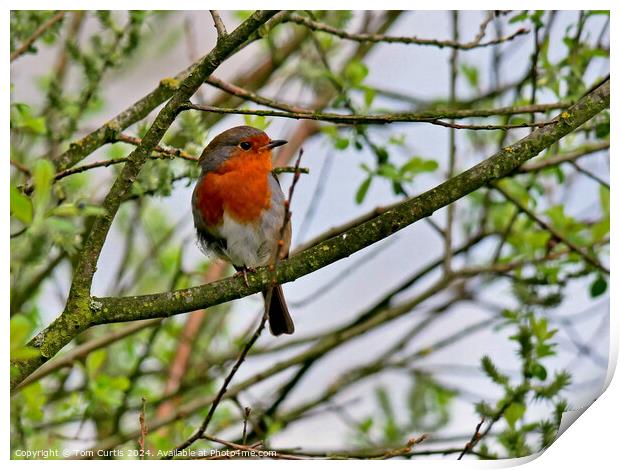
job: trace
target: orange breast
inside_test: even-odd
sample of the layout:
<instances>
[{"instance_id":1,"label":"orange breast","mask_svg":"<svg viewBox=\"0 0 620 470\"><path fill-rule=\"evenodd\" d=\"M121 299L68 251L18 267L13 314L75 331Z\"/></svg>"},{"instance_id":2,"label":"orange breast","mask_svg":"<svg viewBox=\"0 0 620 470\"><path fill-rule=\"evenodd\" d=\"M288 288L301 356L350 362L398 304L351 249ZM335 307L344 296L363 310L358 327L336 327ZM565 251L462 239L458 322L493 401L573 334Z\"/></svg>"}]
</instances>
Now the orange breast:
<instances>
[{"instance_id":1,"label":"orange breast","mask_svg":"<svg viewBox=\"0 0 620 470\"><path fill-rule=\"evenodd\" d=\"M231 158L226 162L215 172L210 172L205 175L199 184L197 195L197 205L206 223L215 226L221 223L224 211L238 222L252 223L258 221L262 211L269 208L271 195L268 182L268 175L272 168L270 151L252 155L245 155Z\"/></svg>"}]
</instances>

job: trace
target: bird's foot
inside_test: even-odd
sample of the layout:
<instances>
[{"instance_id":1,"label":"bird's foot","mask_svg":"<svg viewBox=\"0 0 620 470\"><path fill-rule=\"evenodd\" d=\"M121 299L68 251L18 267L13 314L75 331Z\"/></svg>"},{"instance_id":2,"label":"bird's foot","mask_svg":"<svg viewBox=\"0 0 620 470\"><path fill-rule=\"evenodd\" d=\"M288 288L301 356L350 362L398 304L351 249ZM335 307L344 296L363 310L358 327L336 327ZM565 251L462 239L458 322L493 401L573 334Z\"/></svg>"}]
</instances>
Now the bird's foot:
<instances>
[{"instance_id":1,"label":"bird's foot","mask_svg":"<svg viewBox=\"0 0 620 470\"><path fill-rule=\"evenodd\" d=\"M243 276L243 277L246 287L249 287L248 273L253 273L257 270L255 268L243 267L244 268L240 268L236 275L239 275Z\"/></svg>"}]
</instances>

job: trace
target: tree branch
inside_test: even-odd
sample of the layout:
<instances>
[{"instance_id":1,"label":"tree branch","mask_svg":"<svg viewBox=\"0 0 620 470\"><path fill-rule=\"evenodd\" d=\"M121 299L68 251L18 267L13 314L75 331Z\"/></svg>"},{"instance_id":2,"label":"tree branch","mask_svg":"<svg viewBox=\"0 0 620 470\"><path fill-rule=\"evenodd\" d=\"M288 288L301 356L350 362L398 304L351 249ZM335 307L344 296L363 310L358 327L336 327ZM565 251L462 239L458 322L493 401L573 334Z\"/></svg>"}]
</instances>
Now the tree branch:
<instances>
[{"instance_id":1,"label":"tree branch","mask_svg":"<svg viewBox=\"0 0 620 470\"><path fill-rule=\"evenodd\" d=\"M155 89L97 129L69 145L68 149L53 160L58 170L64 170L74 165L103 145L114 141L116 134L148 116L153 110L169 99L178 89L182 81L186 79L196 68L199 62L196 62L172 78L164 78ZM268 67L262 65L257 75L263 78ZM297 37L290 46L294 47L300 45ZM271 60L266 63L271 65Z\"/></svg>"},{"instance_id":2,"label":"tree branch","mask_svg":"<svg viewBox=\"0 0 620 470\"><path fill-rule=\"evenodd\" d=\"M332 263L388 236L486 184L493 180L510 174L522 164L608 106L609 98L609 81L556 118L558 122L543 129L538 129L517 143L503 149L485 161L434 188L387 211L377 217L350 229L344 233L323 242L280 264L277 271L278 283L289 282ZM179 313L228 301L257 292L268 286L269 278L264 268L249 276L250 286L245 286L242 280L231 278L204 286L185 289L171 293L122 298L110 298L96 299L109 312L97 311L96 321L105 322L124 321ZM139 306L146 302L149 307L144 309Z\"/></svg>"},{"instance_id":3,"label":"tree branch","mask_svg":"<svg viewBox=\"0 0 620 470\"><path fill-rule=\"evenodd\" d=\"M504 198L510 202L537 224L544 230L548 231L554 238L558 240L580 256L590 265L606 274L610 273L609 269L603 266L600 261L588 253L582 248L576 245L568 239L554 227L543 220L523 204L516 198L504 189L501 185L494 183L493 187L504 196Z\"/></svg>"},{"instance_id":4,"label":"tree branch","mask_svg":"<svg viewBox=\"0 0 620 470\"><path fill-rule=\"evenodd\" d=\"M438 230L444 239L444 272L449 273L452 268L452 233L455 209L456 204L452 204L447 207L446 222L446 227L444 231ZM452 48L449 62L450 66L450 78L449 101L452 108L456 100L456 92L458 72L458 49ZM456 166L456 128L452 127L449 130L449 143L448 168L447 177L451 179L454 175ZM455 42L458 42L459 36L459 13L457 9L452 12L452 37ZM454 120L450 120L450 124L454 126ZM481 29L481 38L484 33L484 29Z\"/></svg>"},{"instance_id":5,"label":"tree branch","mask_svg":"<svg viewBox=\"0 0 620 470\"><path fill-rule=\"evenodd\" d=\"M188 102L182 105L182 110L194 110L212 113L246 115L267 116L330 122L338 124L349 124L353 125L364 124L387 124L399 122L423 122L450 128L470 130L494 130L544 127L557 123L557 120L529 123L509 124L469 125L446 122L434 117L428 117L422 116L434 112L416 113L401 113L368 115L310 112L291 112L256 109L241 109L199 105ZM434 114L446 114L446 112L440 111ZM461 114L456 110L453 114Z\"/></svg>"},{"instance_id":6,"label":"tree branch","mask_svg":"<svg viewBox=\"0 0 620 470\"><path fill-rule=\"evenodd\" d=\"M552 109L560 109L564 106L559 103L529 106L480 110L441 110L421 112L409 112L378 114L344 114L319 112L261 98L262 103L277 109L290 109L286 111L256 109L247 109L227 108L196 104L188 102L181 107L185 110L194 110L212 113L265 116L331 122L337 124L386 124L402 122L422 122L457 129L480 130L490 130L543 127L556 123L555 119L541 122L497 125L471 125L459 124L442 121L443 118L458 119L473 117L484 117L519 114L531 112L542 112ZM259 103L259 96L252 94L254 99Z\"/></svg>"},{"instance_id":7,"label":"tree branch","mask_svg":"<svg viewBox=\"0 0 620 470\"><path fill-rule=\"evenodd\" d=\"M126 197L146 160L177 116L181 104L187 101L210 74L256 30L277 12L274 11L257 11L222 41L194 67L189 75L179 86L174 95L159 113L138 147L128 156L128 160L102 204L105 214L95 220L79 256L79 262L75 270L65 311L50 326L53 331L48 330L34 338L31 343L39 352L38 356L30 360L13 364L20 372L12 376L12 385L16 385L27 375L54 355L77 334L94 324L92 316L87 314L91 309L90 287L97 265L98 258L116 213L121 203Z\"/></svg>"},{"instance_id":8,"label":"tree branch","mask_svg":"<svg viewBox=\"0 0 620 470\"><path fill-rule=\"evenodd\" d=\"M526 164L520 167L517 171L519 173L526 173L539 171L548 168L553 167L566 162L572 162L584 156L592 154L600 151L609 149L609 141L600 141L602 142L585 143L581 146L569 152L556 154L550 157L537 160Z\"/></svg>"},{"instance_id":9,"label":"tree branch","mask_svg":"<svg viewBox=\"0 0 620 470\"><path fill-rule=\"evenodd\" d=\"M345 39L360 42L370 42L393 43L412 44L426 46L435 46L441 48L446 47L467 50L481 47L485 47L509 41L521 35L529 33L529 30L522 28L507 36L499 38L483 43L481 41L483 35L479 34L471 42L465 43L459 43L458 41L448 40L423 39L412 36L389 36L381 34L359 34L349 33L331 26L294 13L289 17L289 21L305 26L315 31L321 31Z\"/></svg>"},{"instance_id":10,"label":"tree branch","mask_svg":"<svg viewBox=\"0 0 620 470\"><path fill-rule=\"evenodd\" d=\"M353 339L358 337L390 321L403 316L422 303L436 295L452 284L455 279L472 277L482 273L503 272L532 263L538 263L557 258L560 253L554 252L538 259L517 261L493 266L474 267L454 272L448 277L443 277L418 294L396 306L386 308L361 322L344 329L339 329L322 338L314 345L290 358L277 362L266 369L258 372L230 388L224 397L232 398L248 388L292 367L321 356ZM149 425L152 431L184 418L211 404L215 396L200 396L175 409L175 413L155 420ZM114 435L100 442L91 450L95 451L110 449L138 436L140 431L136 429L125 435ZM464 331L458 332L433 344L432 348L437 350L448 345L456 339L488 326L490 322L486 320L469 326ZM429 346L418 350L399 361L391 363L390 367L407 367L411 361L428 354ZM354 380L372 371L362 366L352 369L354 376L344 377L345 382L350 379ZM337 390L332 387L317 401L321 402ZM567 254L569 250L563 250L562 254Z\"/></svg>"},{"instance_id":11,"label":"tree branch","mask_svg":"<svg viewBox=\"0 0 620 470\"><path fill-rule=\"evenodd\" d=\"M210 13L214 22L214 25L217 31L218 39L218 41L226 37L227 35L227 31L223 22L217 10L209 10Z\"/></svg>"},{"instance_id":12,"label":"tree branch","mask_svg":"<svg viewBox=\"0 0 620 470\"><path fill-rule=\"evenodd\" d=\"M154 320L141 321L130 324L121 329L114 330L107 334L84 343L73 349L63 356L47 363L28 376L27 379L20 383L16 389L16 391L62 368L72 366L75 361L87 357L91 352L107 346L119 340L136 333L146 328L160 323L161 319L152 319Z\"/></svg>"},{"instance_id":13,"label":"tree branch","mask_svg":"<svg viewBox=\"0 0 620 470\"><path fill-rule=\"evenodd\" d=\"M12 62L16 59L22 55L31 47L33 43L55 24L59 21L63 19L66 12L61 10L39 26L29 38L19 47L10 55L10 62Z\"/></svg>"},{"instance_id":14,"label":"tree branch","mask_svg":"<svg viewBox=\"0 0 620 470\"><path fill-rule=\"evenodd\" d=\"M610 85L608 80L555 119L557 123L536 130L516 143L501 150L486 160L436 187L389 210L377 217L350 229L345 233L324 241L300 254L281 262L273 273L267 268L262 268L249 275L249 285L245 284L243 279L232 277L210 284L166 293L118 298L83 298L77 308L66 311L46 329L29 343L42 352L40 357L19 363L19 371L14 377L12 384L17 384L46 359L55 354L80 331L96 324L162 317L204 308L255 293L269 287L273 274L279 284L292 281L350 255L404 228L496 179L509 175L524 163L609 106L610 94Z\"/></svg>"}]
</instances>

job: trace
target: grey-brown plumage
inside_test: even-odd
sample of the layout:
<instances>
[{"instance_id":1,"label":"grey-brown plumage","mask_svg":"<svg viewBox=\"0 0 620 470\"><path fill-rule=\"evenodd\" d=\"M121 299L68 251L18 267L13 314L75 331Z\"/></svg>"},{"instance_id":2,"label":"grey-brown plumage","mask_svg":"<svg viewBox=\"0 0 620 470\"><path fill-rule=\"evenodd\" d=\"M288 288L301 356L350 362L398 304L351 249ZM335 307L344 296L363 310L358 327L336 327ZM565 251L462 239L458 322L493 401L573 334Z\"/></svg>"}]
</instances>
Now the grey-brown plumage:
<instances>
[{"instance_id":1,"label":"grey-brown plumage","mask_svg":"<svg viewBox=\"0 0 620 470\"><path fill-rule=\"evenodd\" d=\"M232 263L238 271L272 264L278 252L282 258L287 258L291 240L291 225L289 221L283 229L285 217L285 197L277 180L271 172L271 149L285 141L271 141L263 131L247 126L238 126L217 136L205 149L200 159L202 174L192 196L193 218L200 246L206 253L212 253ZM275 335L294 333L294 326L285 302L281 286L273 288L268 314L270 331ZM236 216L227 204L231 191L235 191L236 201L246 197L253 198L257 183L268 196L264 206L259 206L258 211L250 222ZM243 184L244 178L249 178L245 169L246 165L262 166L256 164L256 159L265 159L267 171L252 171L250 184ZM214 221L211 217L215 198L221 202L221 216ZM236 184L225 188L214 190L210 184L214 187L225 186L232 176ZM226 165L232 158L241 163ZM279 239L283 243L279 249ZM262 295L267 298L267 290Z\"/></svg>"}]
</instances>

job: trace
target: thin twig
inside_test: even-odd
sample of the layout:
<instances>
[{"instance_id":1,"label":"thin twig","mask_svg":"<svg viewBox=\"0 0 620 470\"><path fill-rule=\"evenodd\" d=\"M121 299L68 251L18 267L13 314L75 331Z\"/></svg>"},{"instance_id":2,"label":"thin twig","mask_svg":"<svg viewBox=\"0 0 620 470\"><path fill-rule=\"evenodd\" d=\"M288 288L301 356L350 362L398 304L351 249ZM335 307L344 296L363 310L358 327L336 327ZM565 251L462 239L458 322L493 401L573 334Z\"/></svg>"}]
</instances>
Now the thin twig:
<instances>
[{"instance_id":1,"label":"thin twig","mask_svg":"<svg viewBox=\"0 0 620 470\"><path fill-rule=\"evenodd\" d=\"M243 430L242 437L242 441L243 445L246 445L247 435L247 425L249 417L251 412L251 408L249 407L245 407L244 409Z\"/></svg>"},{"instance_id":2,"label":"thin twig","mask_svg":"<svg viewBox=\"0 0 620 470\"><path fill-rule=\"evenodd\" d=\"M208 413L198 430L185 441L164 457L164 459L171 459L180 452L190 446L197 440L205 436L205 432L218 406L226 392L228 386L237 372L251 348L258 339L264 328L268 318L269 304L274 289L270 289L267 294L265 301L265 308L260 322L252 337L245 345L239 356L218 392L212 403ZM299 166L304 150L300 150L298 158L295 165L296 171L289 190L289 198L284 202L285 206L285 215L280 233L280 239L276 241L277 247L275 259L273 261L272 268L275 273L275 267L281 256L284 245L283 241L285 231L291 216L290 205L294 192L295 187L300 175ZM274 288L276 281L274 276Z\"/></svg>"},{"instance_id":3,"label":"thin twig","mask_svg":"<svg viewBox=\"0 0 620 470\"><path fill-rule=\"evenodd\" d=\"M142 408L141 412L139 416L140 430L140 437L138 441L140 448L140 460L144 460L145 450L145 443L148 430L146 423L146 398L142 397L141 402L142 400Z\"/></svg>"},{"instance_id":4,"label":"thin twig","mask_svg":"<svg viewBox=\"0 0 620 470\"><path fill-rule=\"evenodd\" d=\"M31 172L26 166L19 162L13 159L10 159L10 164L23 173L28 177L32 176L31 175Z\"/></svg>"},{"instance_id":5,"label":"thin twig","mask_svg":"<svg viewBox=\"0 0 620 470\"><path fill-rule=\"evenodd\" d=\"M601 151L609 149L609 141L600 141L602 142L587 143L571 151L532 161L520 167L516 172L519 173L535 172L556 166L566 162L574 161L584 156L592 154Z\"/></svg>"},{"instance_id":6,"label":"thin twig","mask_svg":"<svg viewBox=\"0 0 620 470\"><path fill-rule=\"evenodd\" d=\"M198 430L193 434L189 438L162 458L166 460L171 459L199 439L205 437L205 432L209 424L212 419L217 408L227 390L228 386L237 372L239 368L244 361L247 354L259 337L266 324L267 318L266 310L258 326L250 340L246 343L239 356L218 392L212 403L208 413Z\"/></svg>"},{"instance_id":7,"label":"thin twig","mask_svg":"<svg viewBox=\"0 0 620 470\"><path fill-rule=\"evenodd\" d=\"M251 445L242 445L213 436L205 435L204 439L221 444L232 449L254 453L259 448L263 448L263 443L259 441ZM290 460L302 460L304 457L287 454L286 453L269 449L264 449L264 452L269 452L269 457L272 458ZM211 460L213 459L228 458L227 456L219 456L198 457L201 459Z\"/></svg>"},{"instance_id":8,"label":"thin twig","mask_svg":"<svg viewBox=\"0 0 620 470\"><path fill-rule=\"evenodd\" d=\"M454 215L456 202L447 206L446 221L446 227L443 232L444 240L444 273L449 273L452 268L452 234L454 219ZM458 49L453 48L451 52L450 61L450 81L449 100L452 107L456 100L456 90L458 74ZM454 176L456 165L456 136L455 127L449 128L449 146L448 179ZM457 9L452 12L452 38L454 42L458 42L459 38L459 26L458 28L459 13ZM453 119L449 124L454 125ZM483 28L480 34L484 34Z\"/></svg>"},{"instance_id":9,"label":"thin twig","mask_svg":"<svg viewBox=\"0 0 620 470\"><path fill-rule=\"evenodd\" d=\"M25 40L23 44L14 51L10 56L10 62L12 62L26 52L36 40L46 32L55 24L59 21L62 20L66 12L61 10L49 19L40 25L29 38Z\"/></svg>"},{"instance_id":10,"label":"thin twig","mask_svg":"<svg viewBox=\"0 0 620 470\"><path fill-rule=\"evenodd\" d=\"M95 169L128 162L128 157L122 157L120 158L98 161L64 170L57 173L54 177L54 181L58 181L69 176ZM197 162L200 158L189 154L184 150L168 146L157 145L154 149L155 153L150 155L149 158L155 160L178 158L192 162ZM275 175L283 173L293 173L298 172L304 174L309 174L309 168L302 168L296 169L290 166L274 167L272 171ZM124 134L120 134L116 137L116 141L138 146L142 143L140 138ZM25 194L30 194L34 189L33 184L22 187ZM17 167L18 162L10 162ZM24 167L24 173L29 170Z\"/></svg>"},{"instance_id":11,"label":"thin twig","mask_svg":"<svg viewBox=\"0 0 620 470\"><path fill-rule=\"evenodd\" d=\"M493 124L485 125L475 125L453 124L434 117L428 117L428 113L403 113L359 115L355 114L322 113L310 111L302 112L288 112L275 110L226 108L195 104L190 101L181 106L181 110L194 110L212 113L278 117L330 122L338 124L373 124L377 125L404 122L416 122L427 123L444 127L465 130L494 130L528 128L539 128L558 123L557 119L541 122L497 125ZM443 115L448 118L460 118L460 115L476 113L475 111L458 111L451 112L437 111L434 115Z\"/></svg>"},{"instance_id":12,"label":"thin twig","mask_svg":"<svg viewBox=\"0 0 620 470\"><path fill-rule=\"evenodd\" d=\"M228 33L222 20L217 10L209 10L210 13L214 22L214 25L217 31L218 37L218 41L226 37Z\"/></svg>"},{"instance_id":13,"label":"thin twig","mask_svg":"<svg viewBox=\"0 0 620 470\"><path fill-rule=\"evenodd\" d=\"M473 448L480 439L481 435L479 432L481 427L485 421L485 417L482 417L479 423L478 423L472 436L461 452L457 459L457 460L461 460L465 454Z\"/></svg>"},{"instance_id":14,"label":"thin twig","mask_svg":"<svg viewBox=\"0 0 620 470\"><path fill-rule=\"evenodd\" d=\"M579 165L574 161L569 161L569 164L574 167L577 171L597 182L599 184L607 188L608 189L610 189L610 184L606 182L592 172L584 168Z\"/></svg>"},{"instance_id":15,"label":"thin twig","mask_svg":"<svg viewBox=\"0 0 620 470\"><path fill-rule=\"evenodd\" d=\"M45 364L30 375L19 384L16 389L18 390L62 368L71 366L75 362L80 359L87 357L93 351L100 349L128 336L132 335L148 327L161 323L162 319L152 319L139 321L129 324L123 328L115 329L109 333L100 337L93 339L82 344L69 351L66 355L55 359Z\"/></svg>"},{"instance_id":16,"label":"thin twig","mask_svg":"<svg viewBox=\"0 0 620 470\"><path fill-rule=\"evenodd\" d=\"M297 458L316 459L335 459L339 460L358 459L383 460L410 455L413 449L416 445L421 443L428 438L428 434L423 434L419 437L409 439L403 447L388 449L363 449L354 451L346 450L320 451L299 451L283 449L274 451L278 454L283 453L289 456L296 456Z\"/></svg>"},{"instance_id":17,"label":"thin twig","mask_svg":"<svg viewBox=\"0 0 620 470\"><path fill-rule=\"evenodd\" d=\"M529 29L521 28L507 36L494 39L484 43L480 42L482 38L479 33L474 40L467 43L461 43L451 40L446 40L424 39L413 36L389 36L381 34L356 34L347 32L328 25L297 14L291 14L288 20L303 25L315 31L320 31L331 34L344 39L360 42L369 42L392 43L413 44L425 46L435 46L440 48L447 47L466 50L482 47L485 47L510 41L521 35L529 33Z\"/></svg>"},{"instance_id":18,"label":"thin twig","mask_svg":"<svg viewBox=\"0 0 620 470\"><path fill-rule=\"evenodd\" d=\"M607 274L610 273L609 269L603 266L600 262L580 247L579 247L569 240L554 227L540 218L513 196L504 189L497 183L491 183L489 184L504 196L504 197L543 229L547 231L555 238L566 245L571 250L578 254L588 263L597 269Z\"/></svg>"},{"instance_id":19,"label":"thin twig","mask_svg":"<svg viewBox=\"0 0 620 470\"><path fill-rule=\"evenodd\" d=\"M403 119L409 118L413 120L428 121L435 119L459 119L475 117L490 117L495 116L545 112L569 107L572 103L568 101L544 104L533 104L522 106L505 107L493 109L477 109L466 106L461 106L457 109L445 109L441 108L429 111L381 114L376 116L387 121L398 115ZM256 93L213 76L206 78L207 83L225 92L243 99L278 110L294 113L315 115L322 106L311 109L265 97ZM333 116L331 113L326 116ZM375 117L370 113L371 118ZM456 101L455 105L460 103Z\"/></svg>"}]
</instances>

